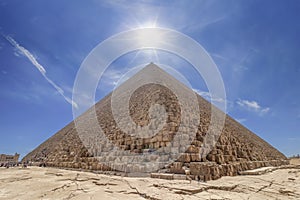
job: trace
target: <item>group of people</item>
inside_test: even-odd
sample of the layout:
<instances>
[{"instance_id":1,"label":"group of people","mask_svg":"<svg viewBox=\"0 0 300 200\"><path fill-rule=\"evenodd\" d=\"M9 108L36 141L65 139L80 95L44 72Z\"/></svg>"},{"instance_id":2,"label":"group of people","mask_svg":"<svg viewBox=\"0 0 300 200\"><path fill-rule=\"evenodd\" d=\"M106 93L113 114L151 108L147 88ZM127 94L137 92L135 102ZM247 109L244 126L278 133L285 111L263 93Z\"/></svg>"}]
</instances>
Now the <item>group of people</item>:
<instances>
[{"instance_id":1,"label":"group of people","mask_svg":"<svg viewBox=\"0 0 300 200\"><path fill-rule=\"evenodd\" d=\"M3 163L0 163L0 167L10 168L11 167L17 167L22 166L22 168L27 168L27 164L25 163L20 163L22 162L14 163L7 162Z\"/></svg>"},{"instance_id":2,"label":"group of people","mask_svg":"<svg viewBox=\"0 0 300 200\"><path fill-rule=\"evenodd\" d=\"M19 163L12 163L6 162L4 163L0 163L0 167L4 167L7 168L12 167L19 166Z\"/></svg>"}]
</instances>

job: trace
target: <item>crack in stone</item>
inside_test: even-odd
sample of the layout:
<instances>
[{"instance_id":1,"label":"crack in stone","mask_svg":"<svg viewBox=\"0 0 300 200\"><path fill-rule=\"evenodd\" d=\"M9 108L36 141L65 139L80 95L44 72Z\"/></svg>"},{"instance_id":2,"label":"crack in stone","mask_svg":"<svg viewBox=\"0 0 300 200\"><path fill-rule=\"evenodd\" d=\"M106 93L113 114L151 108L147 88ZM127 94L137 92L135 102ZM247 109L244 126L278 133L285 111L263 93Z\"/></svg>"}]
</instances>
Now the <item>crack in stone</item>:
<instances>
[{"instance_id":1,"label":"crack in stone","mask_svg":"<svg viewBox=\"0 0 300 200\"><path fill-rule=\"evenodd\" d=\"M136 191L136 193L135 192L131 192L131 194L135 194L134 193L140 195L142 198L152 200L162 200L154 197L152 197L150 196L145 193L141 193L137 188L132 186L129 182L130 181L128 181L124 179L123 179L127 184L130 188Z\"/></svg>"},{"instance_id":2,"label":"crack in stone","mask_svg":"<svg viewBox=\"0 0 300 200\"><path fill-rule=\"evenodd\" d=\"M20 178L8 179L4 179L0 180L2 183L8 183L20 181L29 180L33 178L31 177L24 177Z\"/></svg>"},{"instance_id":3,"label":"crack in stone","mask_svg":"<svg viewBox=\"0 0 300 200\"><path fill-rule=\"evenodd\" d=\"M204 188L191 189L175 188L161 185L155 184L153 184L154 187L163 188L170 189L168 190L175 191L173 192L177 194L190 195L200 193L204 191L212 190L216 190L231 191L235 189L238 185L228 186L211 186L213 185L202 187Z\"/></svg>"},{"instance_id":4,"label":"crack in stone","mask_svg":"<svg viewBox=\"0 0 300 200\"><path fill-rule=\"evenodd\" d=\"M65 184L59 187L57 187L51 190L53 192L54 192L61 189L65 189L65 187L70 187L70 182L69 184Z\"/></svg>"},{"instance_id":5,"label":"crack in stone","mask_svg":"<svg viewBox=\"0 0 300 200\"><path fill-rule=\"evenodd\" d=\"M95 181L91 182L98 186L109 186L107 185L113 186L117 186L118 184L106 182L107 183L102 183Z\"/></svg>"},{"instance_id":6,"label":"crack in stone","mask_svg":"<svg viewBox=\"0 0 300 200\"><path fill-rule=\"evenodd\" d=\"M76 178L70 179L66 179L72 182L70 183L68 183L61 186L53 189L50 191L55 192L60 189L65 190L65 188L71 187L71 185L75 185L76 187L76 189L72 190L70 190L70 194L64 199L68 200L71 199L79 194L76 195L75 192L81 191L82 192L87 193L88 191L80 187L80 184L79 186L78 181L82 181L82 179L79 179L79 174L77 173L75 177ZM45 194L42 196L44 197L47 195ZM89 179L85 180L83 181L89 181L87 180Z\"/></svg>"}]
</instances>

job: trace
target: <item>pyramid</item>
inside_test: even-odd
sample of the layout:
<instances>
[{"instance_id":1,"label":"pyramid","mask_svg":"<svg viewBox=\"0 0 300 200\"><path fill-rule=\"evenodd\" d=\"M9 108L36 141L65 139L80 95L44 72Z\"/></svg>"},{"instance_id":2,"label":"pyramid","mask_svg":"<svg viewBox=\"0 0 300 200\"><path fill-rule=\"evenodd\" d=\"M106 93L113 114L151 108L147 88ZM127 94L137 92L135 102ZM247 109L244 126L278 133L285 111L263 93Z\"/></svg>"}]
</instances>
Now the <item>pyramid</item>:
<instances>
[{"instance_id":1,"label":"pyramid","mask_svg":"<svg viewBox=\"0 0 300 200\"><path fill-rule=\"evenodd\" d=\"M84 113L55 134L23 158L22 162L43 163L47 166L95 171L149 172L153 171L176 174L185 174L185 169L189 169L192 179L208 180L217 179L223 176L233 176L242 171L269 166L276 166L288 164L287 158L275 148L214 106L185 85L151 62L131 78L130 78ZM212 111L216 112L216 118L225 116L224 127L221 127L219 135L214 135L214 131L209 131ZM205 152L204 148L209 136L217 141ZM127 105L125 100L127 92L133 90ZM189 98L194 95L197 109L190 103L194 100ZM97 124L93 123L91 119L95 111ZM126 113L133 122L124 121ZM182 97L186 97L184 103L179 103ZM183 108L187 110L188 115L183 114ZM161 107L152 105L163 105L164 109L160 111ZM155 111L152 117L150 112L151 108ZM113 108L118 111L117 117ZM122 108L128 108L128 113ZM156 168L150 167L155 163ZM142 157L144 162L139 162ZM153 83L154 79L159 81ZM194 121L190 123L185 121Z\"/></svg>"}]
</instances>

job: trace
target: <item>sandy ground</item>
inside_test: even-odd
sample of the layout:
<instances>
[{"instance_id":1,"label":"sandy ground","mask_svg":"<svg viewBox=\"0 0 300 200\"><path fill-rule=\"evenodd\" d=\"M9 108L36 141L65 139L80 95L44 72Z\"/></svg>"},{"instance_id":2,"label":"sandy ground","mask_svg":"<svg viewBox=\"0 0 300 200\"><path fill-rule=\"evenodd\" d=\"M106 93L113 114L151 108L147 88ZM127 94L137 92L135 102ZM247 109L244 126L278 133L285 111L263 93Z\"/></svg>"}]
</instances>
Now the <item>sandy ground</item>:
<instances>
[{"instance_id":1,"label":"sandy ground","mask_svg":"<svg viewBox=\"0 0 300 200\"><path fill-rule=\"evenodd\" d=\"M290 164L295 165L300 165L300 159L298 158L293 158L291 159L290 160Z\"/></svg>"},{"instance_id":2,"label":"sandy ground","mask_svg":"<svg viewBox=\"0 0 300 200\"><path fill-rule=\"evenodd\" d=\"M148 199L155 200L160 199L164 200L183 199L280 199L300 199L300 168L296 169L280 169L261 175L253 175L230 177L222 177L221 179L204 183L193 181L192 182L175 180L170 181L166 180L147 178L134 178L97 174L50 168L45 168L31 167L26 169L18 168L0 168L0 199L45 199L103 199L107 200L116 199Z\"/></svg>"}]
</instances>

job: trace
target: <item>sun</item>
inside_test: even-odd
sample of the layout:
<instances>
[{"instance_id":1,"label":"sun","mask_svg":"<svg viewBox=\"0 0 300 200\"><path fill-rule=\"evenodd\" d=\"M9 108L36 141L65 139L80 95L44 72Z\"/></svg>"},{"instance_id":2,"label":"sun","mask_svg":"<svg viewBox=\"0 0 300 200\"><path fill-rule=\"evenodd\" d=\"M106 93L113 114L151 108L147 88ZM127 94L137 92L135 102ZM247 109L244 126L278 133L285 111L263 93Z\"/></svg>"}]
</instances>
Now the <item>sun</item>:
<instances>
[{"instance_id":1,"label":"sun","mask_svg":"<svg viewBox=\"0 0 300 200\"><path fill-rule=\"evenodd\" d=\"M139 56L137 55L141 55L145 57L145 61L159 63L160 59L159 58L159 53L158 49L155 49L155 46L158 46L158 43L163 43L166 39L165 35L160 30L161 28L158 22L158 20L159 16L157 15L149 19L142 20L140 19L134 18L131 23L131 25L127 24L127 28L136 30L137 28L136 34L131 37L135 37L136 45L140 47L140 49L136 51L136 55L132 58L131 62L132 62Z\"/></svg>"},{"instance_id":2,"label":"sun","mask_svg":"<svg viewBox=\"0 0 300 200\"><path fill-rule=\"evenodd\" d=\"M144 55L146 60L150 62L160 63L159 62L159 58L157 49L153 48L159 43L163 42L165 39L163 34L158 30L159 28L157 20L157 16L154 20L150 20L143 22L138 22L136 27L135 25L135 29L140 29L135 36L137 41L137 45L144 47L137 51L137 55L141 53Z\"/></svg>"}]
</instances>

